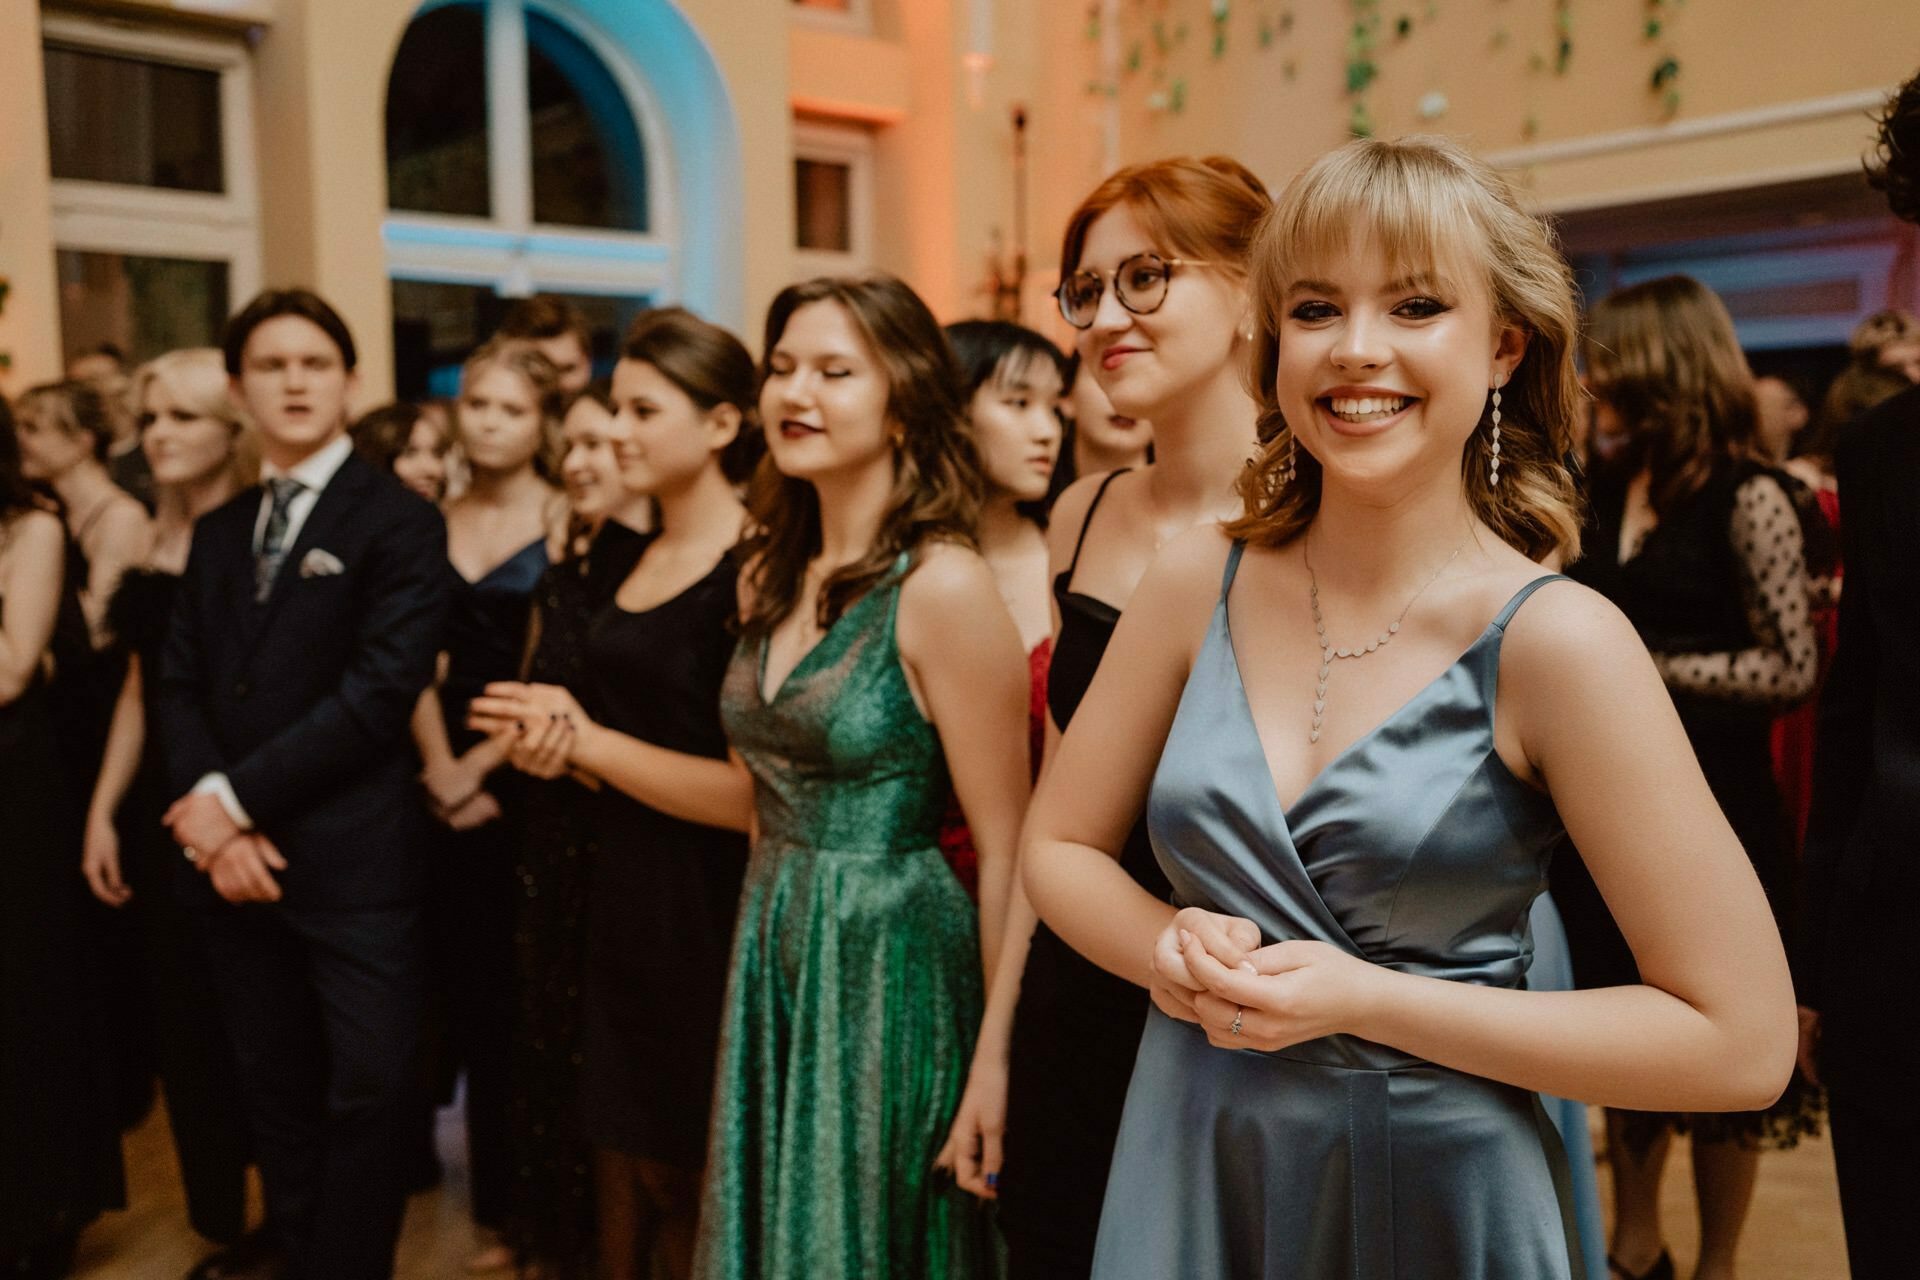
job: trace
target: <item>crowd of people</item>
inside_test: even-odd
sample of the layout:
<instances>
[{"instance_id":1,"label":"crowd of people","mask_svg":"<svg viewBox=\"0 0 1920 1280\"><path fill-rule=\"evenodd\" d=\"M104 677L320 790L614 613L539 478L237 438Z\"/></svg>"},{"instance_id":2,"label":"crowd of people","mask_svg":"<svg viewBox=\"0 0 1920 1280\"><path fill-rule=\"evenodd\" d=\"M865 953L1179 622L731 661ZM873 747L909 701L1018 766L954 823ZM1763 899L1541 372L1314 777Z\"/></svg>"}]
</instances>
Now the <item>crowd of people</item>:
<instances>
[{"instance_id":1,"label":"crowd of people","mask_svg":"<svg viewBox=\"0 0 1920 1280\"><path fill-rule=\"evenodd\" d=\"M1353 141L1297 174L1277 197L1230 158L1173 158L1119 170L1085 198L1065 228L1058 304L1075 349L1006 321L941 325L908 284L888 276L810 279L777 295L754 358L739 337L679 307L641 313L598 382L582 319L556 299L529 299L463 365L453 401L387 405L354 420L356 338L331 305L303 288L264 292L231 318L220 349L174 351L126 373L106 349L0 411L0 785L11 873L0 901L0 1274L62 1276L89 1221L125 1201L119 1139L163 1095L191 1227L215 1246L193 1279L388 1277L407 1195L437 1183L436 1111L463 1108L476 1273L568 1277L1599 1277L1670 1280L1659 1184L1674 1133L1690 1138L1701 1216L1698 1280L1729 1278L1762 1153L1832 1124L1854 1274L1892 1277L1912 1250L1914 1019L1875 994L1913 967L1891 913L1911 900L1913 811L1912 572L1920 320L1872 316L1827 394L1754 373L1720 300L1685 276L1623 288L1580 315L1567 263L1503 178L1445 140ZM1875 181L1920 221L1920 79L1888 105ZM1585 1107L1604 1106L1614 1214L1603 1230ZM259 1168L266 1219L248 1222L247 1168Z\"/></svg>"}]
</instances>

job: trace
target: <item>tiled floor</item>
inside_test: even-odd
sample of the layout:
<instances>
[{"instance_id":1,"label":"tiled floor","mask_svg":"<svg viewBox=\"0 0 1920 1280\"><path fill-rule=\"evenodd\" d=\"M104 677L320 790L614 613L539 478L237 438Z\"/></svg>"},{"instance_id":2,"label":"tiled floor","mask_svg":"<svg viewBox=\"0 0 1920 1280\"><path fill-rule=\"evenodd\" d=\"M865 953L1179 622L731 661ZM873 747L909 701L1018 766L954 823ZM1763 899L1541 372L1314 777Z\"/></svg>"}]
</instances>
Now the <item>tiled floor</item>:
<instances>
[{"instance_id":1,"label":"tiled floor","mask_svg":"<svg viewBox=\"0 0 1920 1280\"><path fill-rule=\"evenodd\" d=\"M1742 1280L1845 1280L1847 1273L1829 1149L1825 1141L1811 1141L1793 1151L1766 1156L1742 1252ZM186 1224L163 1115L157 1113L126 1142L130 1208L104 1217L83 1238L76 1280L179 1280L205 1249ZM450 1171L443 1188L416 1196L409 1206L397 1273L398 1280L456 1280L465 1276L462 1264L475 1246L464 1211L466 1193L458 1124L450 1119L442 1123L441 1144ZM1669 1241L1684 1278L1696 1246L1690 1165L1684 1144L1678 1144L1670 1163L1663 1196ZM1601 1170L1604 1199L1606 1172Z\"/></svg>"}]
</instances>

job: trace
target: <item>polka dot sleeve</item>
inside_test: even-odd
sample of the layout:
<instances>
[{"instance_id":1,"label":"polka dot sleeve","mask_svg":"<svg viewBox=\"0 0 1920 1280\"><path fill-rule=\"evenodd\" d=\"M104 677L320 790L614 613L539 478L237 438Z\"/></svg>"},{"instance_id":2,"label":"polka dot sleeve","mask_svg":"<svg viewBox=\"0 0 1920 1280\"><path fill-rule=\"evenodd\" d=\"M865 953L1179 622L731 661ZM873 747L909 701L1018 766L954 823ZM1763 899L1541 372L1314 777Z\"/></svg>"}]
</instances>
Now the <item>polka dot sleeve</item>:
<instances>
[{"instance_id":1,"label":"polka dot sleeve","mask_svg":"<svg viewBox=\"0 0 1920 1280\"><path fill-rule=\"evenodd\" d=\"M1771 475L1755 475L1737 490L1728 532L1741 567L1743 597L1755 645L1732 652L1658 654L1655 659L1669 687L1676 692L1782 708L1802 701L1813 692L1818 668L1817 640L1809 609L1809 590L1802 529L1794 505L1780 484Z\"/></svg>"}]
</instances>

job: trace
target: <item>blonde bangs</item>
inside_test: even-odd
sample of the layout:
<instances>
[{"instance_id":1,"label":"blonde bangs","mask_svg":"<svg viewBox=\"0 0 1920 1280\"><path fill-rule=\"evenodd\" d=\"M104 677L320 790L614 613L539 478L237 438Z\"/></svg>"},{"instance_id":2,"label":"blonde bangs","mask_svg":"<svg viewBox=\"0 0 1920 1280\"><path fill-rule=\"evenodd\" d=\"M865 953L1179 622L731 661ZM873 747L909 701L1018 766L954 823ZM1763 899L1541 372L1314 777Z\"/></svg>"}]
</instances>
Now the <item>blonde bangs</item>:
<instances>
[{"instance_id":1,"label":"blonde bangs","mask_svg":"<svg viewBox=\"0 0 1920 1280\"><path fill-rule=\"evenodd\" d=\"M1446 138L1413 136L1395 141L1357 140L1323 156L1292 180L1263 222L1248 259L1251 306L1257 327L1246 365L1246 386L1258 406L1261 450L1240 483L1246 513L1227 527L1232 536L1276 546L1302 533L1319 507L1319 464L1294 442L1275 394L1279 336L1290 290L1300 281L1333 275L1332 264L1355 249L1378 249L1395 277L1431 273L1459 288L1484 289L1498 321L1524 330L1528 347L1505 390L1501 486L1489 484L1484 429L1476 430L1462 458L1462 484L1478 516L1503 539L1534 559L1571 559L1578 551L1580 513L1566 462L1580 396L1573 360L1577 326L1572 275L1545 225L1525 212L1508 181Z\"/></svg>"},{"instance_id":2,"label":"blonde bangs","mask_svg":"<svg viewBox=\"0 0 1920 1280\"><path fill-rule=\"evenodd\" d=\"M1357 247L1377 247L1396 276L1427 271L1454 279L1455 284L1492 289L1487 237L1468 205L1466 183L1458 172L1435 163L1426 153L1383 147L1376 149L1342 148L1327 155L1299 175L1281 195L1260 235L1252 265L1253 293L1266 327L1277 330L1288 290L1300 279L1324 276L1330 263ZM1464 280L1457 273L1467 264L1478 264Z\"/></svg>"}]
</instances>

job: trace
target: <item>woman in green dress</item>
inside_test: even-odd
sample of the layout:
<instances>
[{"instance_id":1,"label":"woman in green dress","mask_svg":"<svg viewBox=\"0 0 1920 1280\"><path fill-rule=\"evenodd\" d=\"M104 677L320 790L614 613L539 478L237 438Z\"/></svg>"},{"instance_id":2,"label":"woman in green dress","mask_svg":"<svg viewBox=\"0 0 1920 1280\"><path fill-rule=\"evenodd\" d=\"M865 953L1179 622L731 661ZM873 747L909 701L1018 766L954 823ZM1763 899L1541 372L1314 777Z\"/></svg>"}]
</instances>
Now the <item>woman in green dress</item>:
<instances>
[{"instance_id":1,"label":"woman in green dress","mask_svg":"<svg viewBox=\"0 0 1920 1280\"><path fill-rule=\"evenodd\" d=\"M749 542L740 584L742 638L721 690L723 724L754 782L756 831L734 939L695 1271L704 1280L842 1276L947 1278L997 1275L997 1249L979 1204L936 1167L977 1033L986 967L997 954L1018 826L1028 797L1027 666L1016 630L969 535L982 487L965 442L954 360L936 320L907 286L889 277L815 280L785 289L768 314L760 410L769 449L750 498L761 531ZM979 852L979 914L941 856L937 838L950 786L959 797Z\"/></svg>"}]
</instances>

